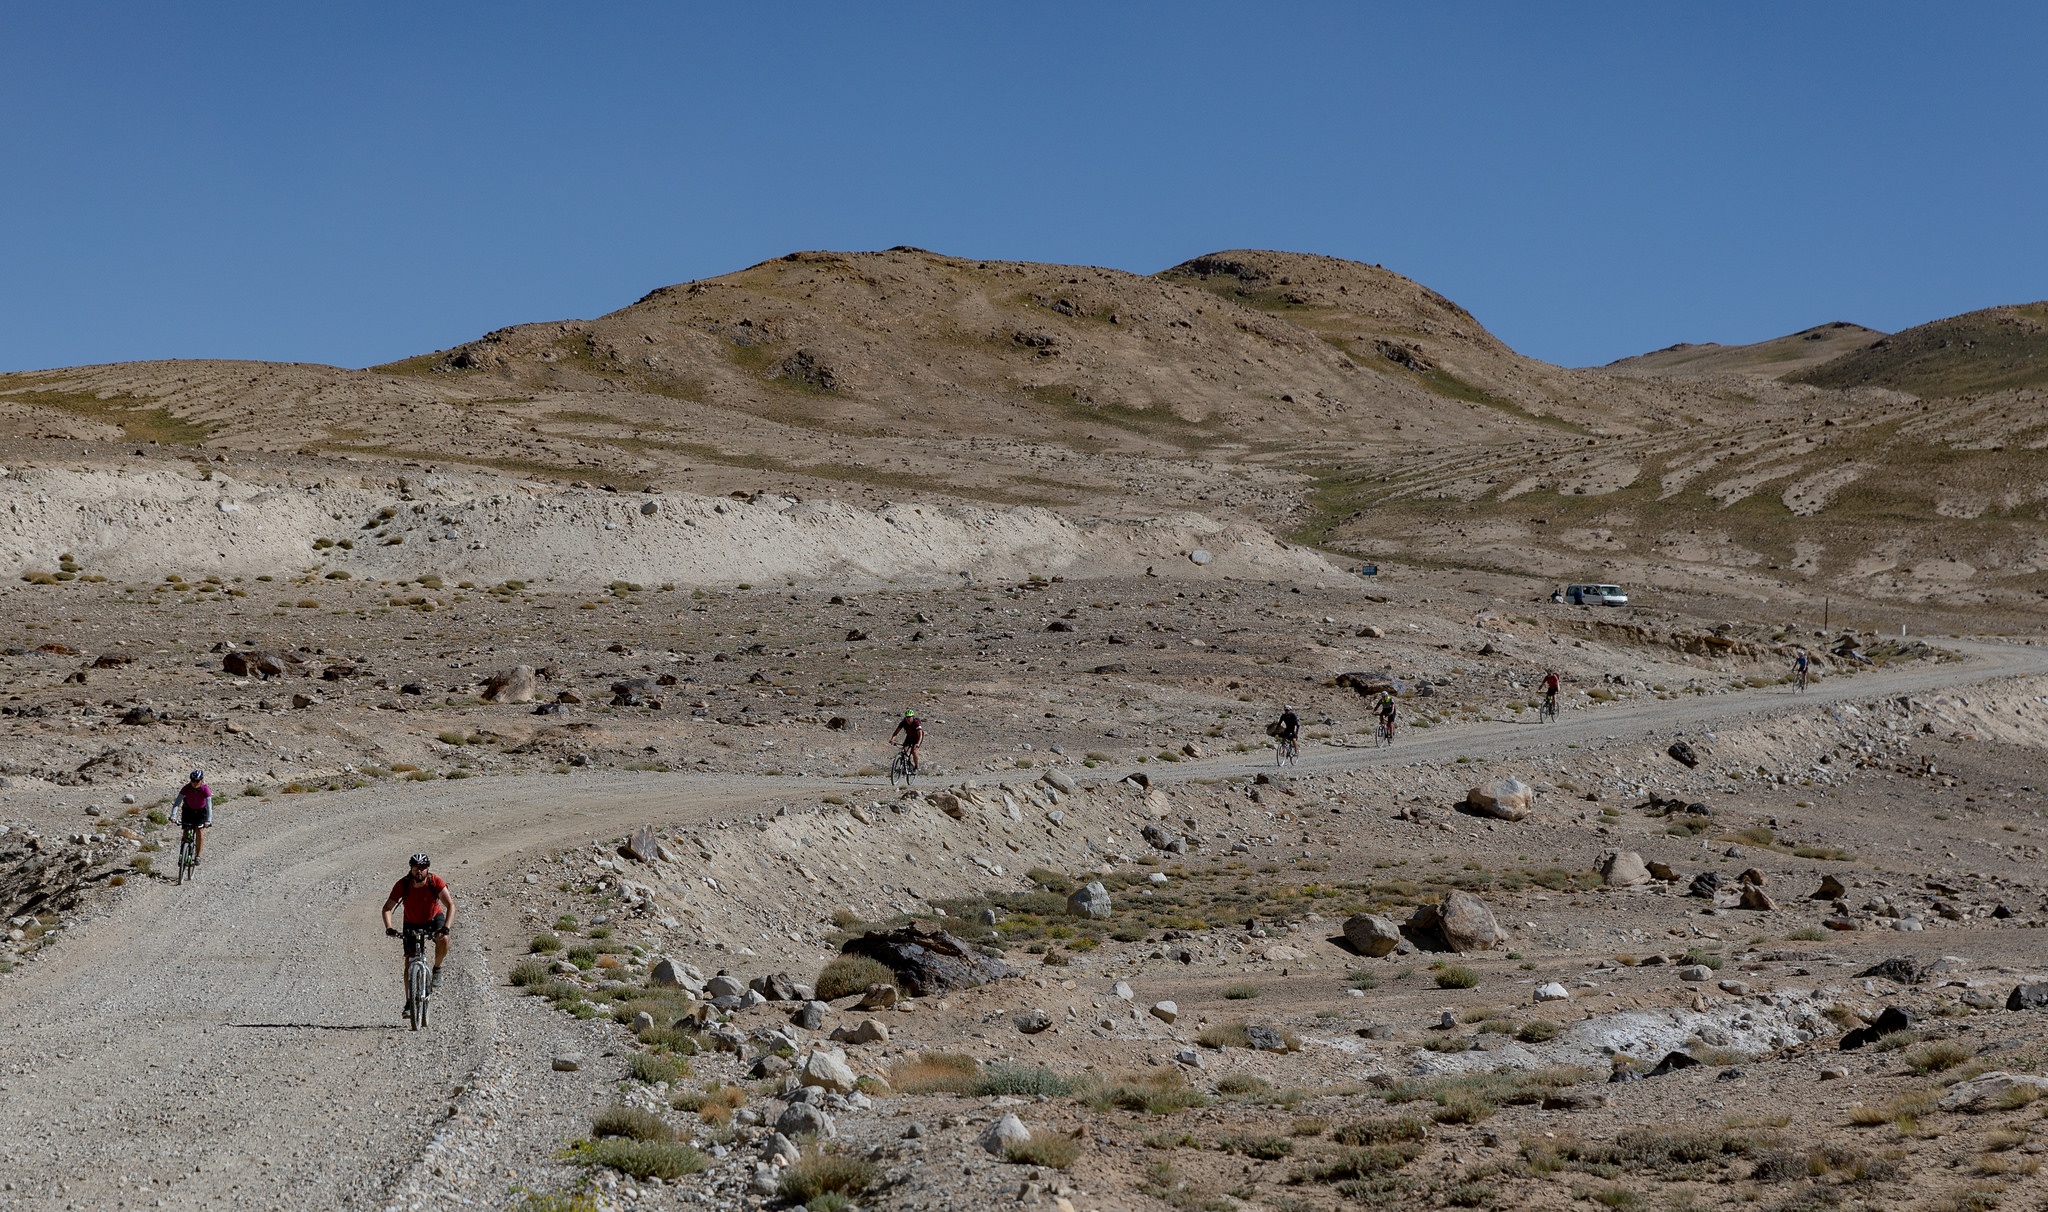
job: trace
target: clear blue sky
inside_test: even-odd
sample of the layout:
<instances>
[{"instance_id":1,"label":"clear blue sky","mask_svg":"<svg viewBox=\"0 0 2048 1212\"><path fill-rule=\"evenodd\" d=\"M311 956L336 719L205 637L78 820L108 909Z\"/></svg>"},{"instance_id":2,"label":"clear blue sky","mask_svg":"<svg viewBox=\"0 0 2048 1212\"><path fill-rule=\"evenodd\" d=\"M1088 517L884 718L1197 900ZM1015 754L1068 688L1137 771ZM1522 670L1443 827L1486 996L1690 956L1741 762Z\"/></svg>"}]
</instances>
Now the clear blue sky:
<instances>
[{"instance_id":1,"label":"clear blue sky","mask_svg":"<svg viewBox=\"0 0 2048 1212\"><path fill-rule=\"evenodd\" d=\"M1836 318L1891 329L1982 306L2048 297L2047 4L762 4L30 4L0 5L0 370L180 355L368 364L447 346L505 324L604 313L664 284L720 273L795 249L918 245L953 254L1101 264L1147 273L1220 247L1280 247L1384 263L1458 300L1518 350L1564 364L1590 364L1684 340L1752 341Z\"/></svg>"}]
</instances>

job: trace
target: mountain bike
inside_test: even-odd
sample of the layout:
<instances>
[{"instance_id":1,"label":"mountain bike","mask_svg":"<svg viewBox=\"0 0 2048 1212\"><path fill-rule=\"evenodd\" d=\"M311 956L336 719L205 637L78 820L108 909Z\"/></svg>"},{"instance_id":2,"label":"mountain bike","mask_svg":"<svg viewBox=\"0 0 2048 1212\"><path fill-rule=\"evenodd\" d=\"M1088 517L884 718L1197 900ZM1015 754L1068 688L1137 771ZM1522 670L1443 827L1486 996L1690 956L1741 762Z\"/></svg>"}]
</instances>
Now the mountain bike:
<instances>
[{"instance_id":1,"label":"mountain bike","mask_svg":"<svg viewBox=\"0 0 2048 1212\"><path fill-rule=\"evenodd\" d=\"M889 778L893 787L899 783L906 787L910 786L918 770L918 763L912 758L909 744L899 747L889 771Z\"/></svg>"},{"instance_id":2,"label":"mountain bike","mask_svg":"<svg viewBox=\"0 0 2048 1212\"><path fill-rule=\"evenodd\" d=\"M1557 702L1555 696L1546 695L1539 705L1539 721L1547 723L1555 723L1558 713Z\"/></svg>"},{"instance_id":3,"label":"mountain bike","mask_svg":"<svg viewBox=\"0 0 2048 1212\"><path fill-rule=\"evenodd\" d=\"M1797 689L1799 693L1803 693L1807 690L1809 671L1807 667L1802 667L1798 669L1798 676Z\"/></svg>"},{"instance_id":4,"label":"mountain bike","mask_svg":"<svg viewBox=\"0 0 2048 1212\"><path fill-rule=\"evenodd\" d=\"M1283 737L1278 740L1276 747L1276 766L1291 766L1296 764L1298 759L1298 742L1293 738Z\"/></svg>"},{"instance_id":5,"label":"mountain bike","mask_svg":"<svg viewBox=\"0 0 2048 1212\"><path fill-rule=\"evenodd\" d=\"M431 928L416 928L409 926L402 932L407 952L406 961L407 1015L411 1029L416 1031L428 1027L433 978L427 952L434 933Z\"/></svg>"},{"instance_id":6,"label":"mountain bike","mask_svg":"<svg viewBox=\"0 0 2048 1212\"><path fill-rule=\"evenodd\" d=\"M198 847L198 831L196 827L186 826L183 831L177 858L178 873L175 882L181 884L187 880L196 877L196 868L199 862Z\"/></svg>"},{"instance_id":7,"label":"mountain bike","mask_svg":"<svg viewBox=\"0 0 2048 1212\"><path fill-rule=\"evenodd\" d=\"M1375 742L1378 747L1389 747L1394 741L1394 726L1392 721L1382 717L1378 722L1375 729Z\"/></svg>"}]
</instances>

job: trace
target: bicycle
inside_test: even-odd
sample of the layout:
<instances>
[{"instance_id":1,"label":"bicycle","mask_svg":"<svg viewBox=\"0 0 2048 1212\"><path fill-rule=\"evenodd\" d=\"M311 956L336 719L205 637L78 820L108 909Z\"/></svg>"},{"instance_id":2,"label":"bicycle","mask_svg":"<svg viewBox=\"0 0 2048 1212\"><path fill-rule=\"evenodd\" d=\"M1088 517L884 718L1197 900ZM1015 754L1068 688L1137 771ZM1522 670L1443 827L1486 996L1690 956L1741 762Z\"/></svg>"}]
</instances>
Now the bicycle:
<instances>
[{"instance_id":1,"label":"bicycle","mask_svg":"<svg viewBox=\"0 0 2048 1212\"><path fill-rule=\"evenodd\" d=\"M910 746L904 745L899 747L889 771L889 777L892 787L900 782L905 787L909 787L918 771L918 764L911 755Z\"/></svg>"},{"instance_id":2,"label":"bicycle","mask_svg":"<svg viewBox=\"0 0 2048 1212\"><path fill-rule=\"evenodd\" d=\"M411 1029L416 1031L429 1025L431 995L433 991L433 976L427 953L430 941L434 936L432 929L407 926L402 933L407 952L406 962L407 1014Z\"/></svg>"},{"instance_id":3,"label":"bicycle","mask_svg":"<svg viewBox=\"0 0 2048 1212\"><path fill-rule=\"evenodd\" d=\"M1798 671L1798 676L1797 689L1799 693L1807 692L1809 671L1806 667L1801 667Z\"/></svg>"},{"instance_id":4,"label":"bicycle","mask_svg":"<svg viewBox=\"0 0 2048 1212\"><path fill-rule=\"evenodd\" d=\"M183 830L177 861L178 871L175 883L181 884L192 878L196 878L196 869L199 863L198 846L198 828L187 825Z\"/></svg>"},{"instance_id":5,"label":"bicycle","mask_svg":"<svg viewBox=\"0 0 2048 1212\"><path fill-rule=\"evenodd\" d=\"M1296 764L1298 759L1298 742L1293 738L1283 737L1278 740L1276 747L1276 766L1292 766Z\"/></svg>"},{"instance_id":6,"label":"bicycle","mask_svg":"<svg viewBox=\"0 0 2048 1212\"><path fill-rule=\"evenodd\" d=\"M1391 720L1383 718L1378 721L1375 731L1375 741L1377 747L1389 747L1394 741L1394 727Z\"/></svg>"},{"instance_id":7,"label":"bicycle","mask_svg":"<svg viewBox=\"0 0 2048 1212\"><path fill-rule=\"evenodd\" d=\"M1547 723L1553 723L1557 720L1558 710L1556 698L1552 695L1547 695L1539 705L1539 721Z\"/></svg>"}]
</instances>

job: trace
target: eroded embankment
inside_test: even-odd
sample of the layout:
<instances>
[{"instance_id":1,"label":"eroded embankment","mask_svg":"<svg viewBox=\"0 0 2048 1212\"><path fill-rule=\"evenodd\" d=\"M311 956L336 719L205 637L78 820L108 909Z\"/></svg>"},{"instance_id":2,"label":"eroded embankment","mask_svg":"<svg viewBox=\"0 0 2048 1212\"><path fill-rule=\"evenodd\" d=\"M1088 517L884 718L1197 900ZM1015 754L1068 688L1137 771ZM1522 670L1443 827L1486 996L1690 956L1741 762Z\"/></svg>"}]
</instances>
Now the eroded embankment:
<instances>
[{"instance_id":1,"label":"eroded embankment","mask_svg":"<svg viewBox=\"0 0 2048 1212\"><path fill-rule=\"evenodd\" d=\"M957 585L975 578L1017 579L1032 575L1121 576L1147 572L1193 577L1328 578L1336 572L1315 553L1283 543L1260 528L1183 512L1135 523L1076 520L1051 510L911 503L871 510L838 501L763 494L744 500L675 493L623 493L511 480L444 476L240 479L209 471L17 468L0 475L0 575L96 575L118 580L154 579L171 573L251 576L343 571L353 576L400 580L430 572L489 584L509 580L595 586L620 581L708 586L786 579L855 586L889 581Z\"/></svg>"}]
</instances>

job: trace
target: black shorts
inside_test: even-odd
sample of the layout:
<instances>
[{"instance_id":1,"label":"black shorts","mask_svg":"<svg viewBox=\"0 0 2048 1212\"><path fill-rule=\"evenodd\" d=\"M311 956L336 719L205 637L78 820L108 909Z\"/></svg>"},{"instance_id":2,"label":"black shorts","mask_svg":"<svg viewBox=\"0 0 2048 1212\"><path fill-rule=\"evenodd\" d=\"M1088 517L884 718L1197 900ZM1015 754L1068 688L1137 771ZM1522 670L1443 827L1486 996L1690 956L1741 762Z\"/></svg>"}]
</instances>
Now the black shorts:
<instances>
[{"instance_id":1,"label":"black shorts","mask_svg":"<svg viewBox=\"0 0 2048 1212\"><path fill-rule=\"evenodd\" d=\"M180 818L179 822L181 829L201 829L211 825L211 817L209 813L203 816L197 817L184 816Z\"/></svg>"},{"instance_id":2,"label":"black shorts","mask_svg":"<svg viewBox=\"0 0 2048 1212\"><path fill-rule=\"evenodd\" d=\"M426 941L437 935L446 927L446 916L444 912L427 923L404 923L402 930L402 936L404 955L409 958L423 951Z\"/></svg>"}]
</instances>

